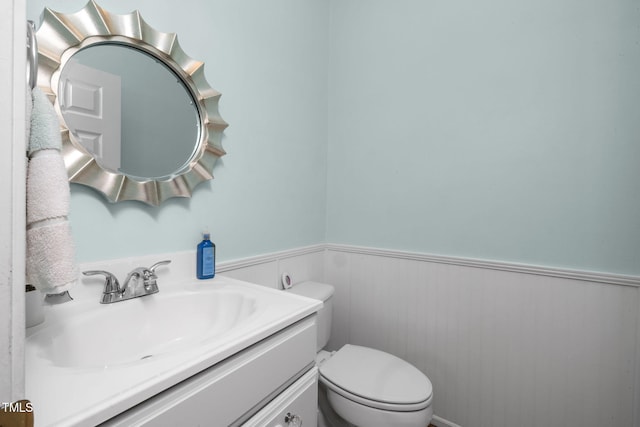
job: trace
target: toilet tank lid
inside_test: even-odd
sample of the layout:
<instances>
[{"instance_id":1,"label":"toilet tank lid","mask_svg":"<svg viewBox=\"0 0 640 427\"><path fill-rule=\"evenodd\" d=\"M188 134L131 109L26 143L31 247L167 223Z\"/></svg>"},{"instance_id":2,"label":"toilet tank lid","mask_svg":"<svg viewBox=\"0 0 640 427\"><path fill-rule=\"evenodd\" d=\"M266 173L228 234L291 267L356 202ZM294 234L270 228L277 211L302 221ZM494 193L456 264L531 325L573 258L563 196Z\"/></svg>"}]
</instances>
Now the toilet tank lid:
<instances>
[{"instance_id":1,"label":"toilet tank lid","mask_svg":"<svg viewBox=\"0 0 640 427\"><path fill-rule=\"evenodd\" d=\"M432 393L432 384L426 375L409 363L391 354L367 347L346 344L319 368L321 377L350 393L372 401L393 404L403 404L407 405L423 402L430 398Z\"/></svg>"},{"instance_id":2,"label":"toilet tank lid","mask_svg":"<svg viewBox=\"0 0 640 427\"><path fill-rule=\"evenodd\" d=\"M308 281L306 282L302 282L291 287L288 291L298 295L304 296L310 298L316 299L322 301L326 301L333 295L334 291L334 287L331 285L318 282Z\"/></svg>"}]
</instances>

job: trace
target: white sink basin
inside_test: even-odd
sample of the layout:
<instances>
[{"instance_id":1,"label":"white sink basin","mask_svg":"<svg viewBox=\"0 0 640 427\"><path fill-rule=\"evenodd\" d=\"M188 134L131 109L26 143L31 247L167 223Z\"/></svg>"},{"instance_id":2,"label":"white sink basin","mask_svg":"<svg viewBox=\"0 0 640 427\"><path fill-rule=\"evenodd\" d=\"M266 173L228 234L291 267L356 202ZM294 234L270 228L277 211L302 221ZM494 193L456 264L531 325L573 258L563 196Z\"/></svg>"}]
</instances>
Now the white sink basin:
<instances>
[{"instance_id":1,"label":"white sink basin","mask_svg":"<svg viewBox=\"0 0 640 427\"><path fill-rule=\"evenodd\" d=\"M27 329L25 345L25 396L33 403L36 414L36 426L75 426L96 425L225 359L315 312L322 306L320 302L258 285L220 276L205 282L189 280L168 285L160 283L160 293L106 305L100 304L99 284L93 289L80 287L72 294L78 299L63 304L45 307L45 323Z\"/></svg>"},{"instance_id":2,"label":"white sink basin","mask_svg":"<svg viewBox=\"0 0 640 427\"><path fill-rule=\"evenodd\" d=\"M93 304L85 311L79 310L67 319L61 319L41 329L28 338L28 344L40 356L58 367L103 368L137 362L170 352L183 350L231 332L257 312L257 298L244 292L226 290L222 291L168 293L134 299L106 305Z\"/></svg>"}]
</instances>

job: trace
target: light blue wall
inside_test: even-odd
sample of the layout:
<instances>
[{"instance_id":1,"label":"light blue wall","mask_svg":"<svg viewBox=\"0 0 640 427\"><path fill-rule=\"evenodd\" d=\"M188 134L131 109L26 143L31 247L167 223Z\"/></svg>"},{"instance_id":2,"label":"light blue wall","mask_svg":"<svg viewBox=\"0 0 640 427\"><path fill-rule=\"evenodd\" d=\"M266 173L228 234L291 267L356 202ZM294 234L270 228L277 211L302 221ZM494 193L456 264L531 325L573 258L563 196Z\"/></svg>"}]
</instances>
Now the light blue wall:
<instances>
[{"instance_id":1,"label":"light blue wall","mask_svg":"<svg viewBox=\"0 0 640 427\"><path fill-rule=\"evenodd\" d=\"M640 8L635 0L506 1L341 0L332 2L329 69L329 133L327 241L333 242L626 274L640 274L640 25Z\"/></svg>"},{"instance_id":2,"label":"light blue wall","mask_svg":"<svg viewBox=\"0 0 640 427\"><path fill-rule=\"evenodd\" d=\"M635 0L551 1L334 0L191 0L171 2L103 0L100 5L118 14L140 9L144 18L159 31L176 31L187 53L205 62L209 82L222 93L221 116L230 123L223 143L229 154L215 167L216 180L198 188L191 200L172 200L157 210L133 202L109 206L89 189L74 186L72 194L72 224L81 261L193 249L203 225L211 228L221 261L324 241L627 274L640 274L640 77L640 11ZM36 20L45 4L68 13L82 8L84 0L28 0L28 17Z\"/></svg>"},{"instance_id":3,"label":"light blue wall","mask_svg":"<svg viewBox=\"0 0 640 427\"><path fill-rule=\"evenodd\" d=\"M322 242L325 234L327 109L328 2L312 0L183 0L176 2L102 0L98 3L109 12L124 14L139 8L144 19L157 30L177 33L181 45L189 56L204 61L208 82L223 94L220 103L221 116L229 123L223 142L227 154L214 169L215 180L197 187L192 199L173 199L157 209L133 201L111 206L89 188L72 185L71 222L80 261L117 258L134 255L195 249L202 228L208 225L217 246L218 260L226 260ZM65 13L75 12L85 6L86 0L28 0L28 18L37 21L45 5Z\"/></svg>"}]
</instances>

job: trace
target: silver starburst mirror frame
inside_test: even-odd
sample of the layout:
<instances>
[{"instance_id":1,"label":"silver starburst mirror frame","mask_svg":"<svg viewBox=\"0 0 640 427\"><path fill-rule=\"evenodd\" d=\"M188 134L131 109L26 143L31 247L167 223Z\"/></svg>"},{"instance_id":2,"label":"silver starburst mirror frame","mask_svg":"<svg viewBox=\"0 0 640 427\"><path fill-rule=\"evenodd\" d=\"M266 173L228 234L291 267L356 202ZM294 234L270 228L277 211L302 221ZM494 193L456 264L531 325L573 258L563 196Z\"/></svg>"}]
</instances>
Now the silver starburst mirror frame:
<instances>
[{"instance_id":1,"label":"silver starburst mirror frame","mask_svg":"<svg viewBox=\"0 0 640 427\"><path fill-rule=\"evenodd\" d=\"M212 172L217 159L226 154L221 143L223 130L229 125L219 116L218 103L221 94L210 87L205 78L203 62L192 59L179 46L176 34L159 32L145 22L138 11L123 15L112 14L100 7L95 1L91 0L85 7L76 13L64 14L46 8L43 13L40 26L37 31L38 49L38 85L53 103L60 119L64 159L70 182L86 185L99 191L111 202L137 200L156 206L171 197L190 197L194 188L200 183L213 178ZM75 53L92 45L106 43L120 44L140 50L158 59L179 77L195 102L199 119L199 133L194 152L186 166L173 175L156 179L146 179L110 171L104 168L76 141L66 125L57 102L60 74L65 65Z\"/></svg>"}]
</instances>

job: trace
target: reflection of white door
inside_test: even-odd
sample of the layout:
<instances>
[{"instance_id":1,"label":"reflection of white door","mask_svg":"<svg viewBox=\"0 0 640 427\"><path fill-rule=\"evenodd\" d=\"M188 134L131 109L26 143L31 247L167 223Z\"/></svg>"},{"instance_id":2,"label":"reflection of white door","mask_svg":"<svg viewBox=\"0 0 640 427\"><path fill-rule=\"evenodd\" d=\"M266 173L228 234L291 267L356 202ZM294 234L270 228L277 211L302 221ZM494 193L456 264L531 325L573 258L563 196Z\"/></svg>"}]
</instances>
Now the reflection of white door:
<instances>
[{"instance_id":1,"label":"reflection of white door","mask_svg":"<svg viewBox=\"0 0 640 427\"><path fill-rule=\"evenodd\" d=\"M72 60L67 63L61 75L58 100L63 117L70 132L75 138L96 160L103 168L115 172L119 170L121 162L121 76L112 74L86 66Z\"/></svg>"}]
</instances>

